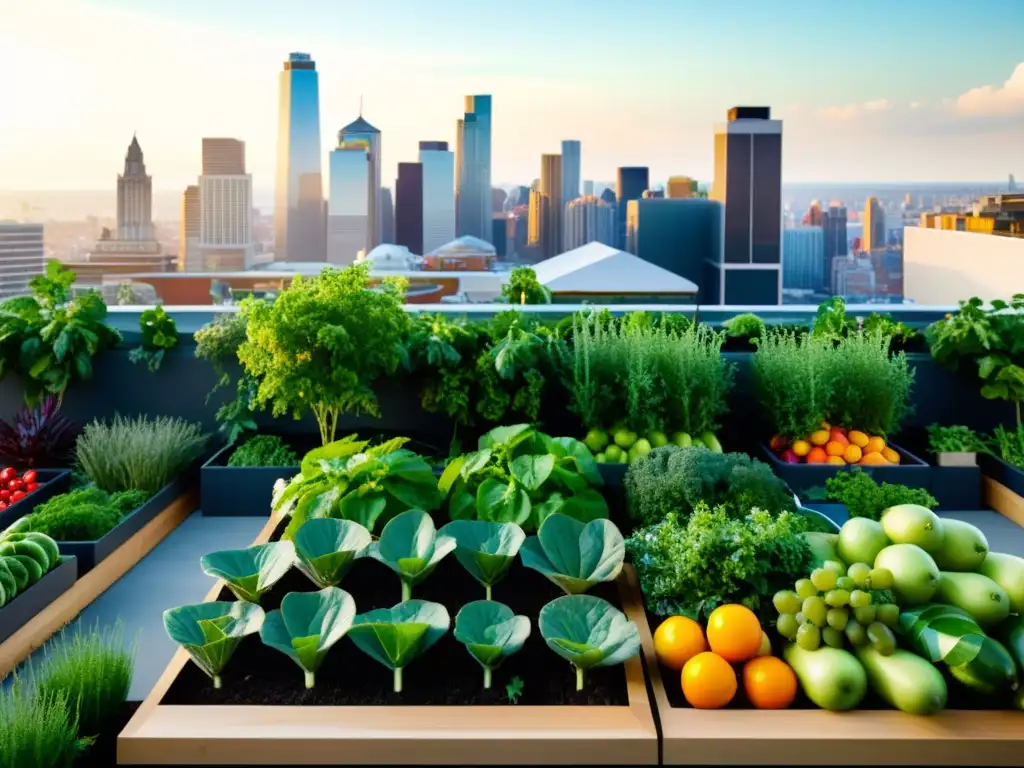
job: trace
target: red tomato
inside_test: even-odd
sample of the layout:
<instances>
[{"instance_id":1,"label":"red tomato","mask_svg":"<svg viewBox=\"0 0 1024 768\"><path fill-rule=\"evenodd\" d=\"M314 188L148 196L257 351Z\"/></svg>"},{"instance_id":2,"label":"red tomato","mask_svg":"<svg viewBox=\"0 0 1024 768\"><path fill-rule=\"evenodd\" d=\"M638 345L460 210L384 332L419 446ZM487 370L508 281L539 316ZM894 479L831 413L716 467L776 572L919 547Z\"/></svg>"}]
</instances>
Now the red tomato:
<instances>
[{"instance_id":1,"label":"red tomato","mask_svg":"<svg viewBox=\"0 0 1024 768\"><path fill-rule=\"evenodd\" d=\"M23 491L19 490L15 490L11 495L11 505L23 499L27 495Z\"/></svg>"},{"instance_id":2,"label":"red tomato","mask_svg":"<svg viewBox=\"0 0 1024 768\"><path fill-rule=\"evenodd\" d=\"M35 483L37 479L37 473L35 469L30 469L23 474L21 479L26 485L28 484Z\"/></svg>"},{"instance_id":3,"label":"red tomato","mask_svg":"<svg viewBox=\"0 0 1024 768\"><path fill-rule=\"evenodd\" d=\"M9 500L11 493L8 489L4 488L0 490L0 501L5 501Z\"/></svg>"},{"instance_id":4,"label":"red tomato","mask_svg":"<svg viewBox=\"0 0 1024 768\"><path fill-rule=\"evenodd\" d=\"M20 490L24 487L24 483L18 478L10 480L7 484L8 489L12 491L12 492Z\"/></svg>"},{"instance_id":5,"label":"red tomato","mask_svg":"<svg viewBox=\"0 0 1024 768\"><path fill-rule=\"evenodd\" d=\"M8 503L5 501L0 501L0 511L6 510L8 507Z\"/></svg>"},{"instance_id":6,"label":"red tomato","mask_svg":"<svg viewBox=\"0 0 1024 768\"><path fill-rule=\"evenodd\" d=\"M9 483L13 479L17 477L17 471L12 467L5 467L0 473L0 482L5 483L3 484Z\"/></svg>"},{"instance_id":7,"label":"red tomato","mask_svg":"<svg viewBox=\"0 0 1024 768\"><path fill-rule=\"evenodd\" d=\"M25 489L26 493L30 493L36 490L40 487L40 484L35 482L30 482L26 484Z\"/></svg>"}]
</instances>

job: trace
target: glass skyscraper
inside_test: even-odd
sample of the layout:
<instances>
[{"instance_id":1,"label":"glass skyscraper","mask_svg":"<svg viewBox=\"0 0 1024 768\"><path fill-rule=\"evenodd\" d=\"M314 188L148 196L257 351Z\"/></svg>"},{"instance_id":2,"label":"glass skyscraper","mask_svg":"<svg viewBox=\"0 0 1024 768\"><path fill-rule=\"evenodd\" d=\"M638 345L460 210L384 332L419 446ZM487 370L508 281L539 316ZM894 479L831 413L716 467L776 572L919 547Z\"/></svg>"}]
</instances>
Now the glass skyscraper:
<instances>
[{"instance_id":1,"label":"glass skyscraper","mask_svg":"<svg viewBox=\"0 0 1024 768\"><path fill-rule=\"evenodd\" d=\"M577 140L563 140L561 144L562 151L562 202L567 203L580 196L581 169L581 142Z\"/></svg>"},{"instance_id":2,"label":"glass skyscraper","mask_svg":"<svg viewBox=\"0 0 1024 768\"><path fill-rule=\"evenodd\" d=\"M465 117L459 121L458 145L456 155L458 189L457 193L458 203L457 230L459 236L470 235L488 242L492 236L491 169L492 104L490 95L465 96Z\"/></svg>"},{"instance_id":3,"label":"glass skyscraper","mask_svg":"<svg viewBox=\"0 0 1024 768\"><path fill-rule=\"evenodd\" d=\"M291 53L279 76L278 152L275 197L275 259L279 261L324 261L326 257L326 230L321 163L320 122L318 75L311 55L304 53Z\"/></svg>"},{"instance_id":4,"label":"glass skyscraper","mask_svg":"<svg viewBox=\"0 0 1024 768\"><path fill-rule=\"evenodd\" d=\"M453 241L456 236L454 184L455 180L455 158L445 141L420 141L419 146L419 161L422 167L423 226L422 239L423 255Z\"/></svg>"}]
</instances>

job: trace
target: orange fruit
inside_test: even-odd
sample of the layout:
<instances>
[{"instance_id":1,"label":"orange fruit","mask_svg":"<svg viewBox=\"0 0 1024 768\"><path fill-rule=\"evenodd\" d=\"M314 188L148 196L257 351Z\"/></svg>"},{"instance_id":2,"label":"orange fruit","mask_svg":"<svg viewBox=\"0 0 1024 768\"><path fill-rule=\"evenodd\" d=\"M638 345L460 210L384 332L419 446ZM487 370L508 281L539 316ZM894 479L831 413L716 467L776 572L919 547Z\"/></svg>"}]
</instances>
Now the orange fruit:
<instances>
[{"instance_id":1,"label":"orange fruit","mask_svg":"<svg viewBox=\"0 0 1024 768\"><path fill-rule=\"evenodd\" d=\"M830 433L826 430L822 429L814 432L810 435L809 440L814 446L824 446L829 441Z\"/></svg>"},{"instance_id":2,"label":"orange fruit","mask_svg":"<svg viewBox=\"0 0 1024 768\"><path fill-rule=\"evenodd\" d=\"M863 456L861 448L856 445L851 443L851 444L847 446L843 456L847 463L854 464L858 462Z\"/></svg>"},{"instance_id":3,"label":"orange fruit","mask_svg":"<svg viewBox=\"0 0 1024 768\"><path fill-rule=\"evenodd\" d=\"M750 660L743 668L744 691L751 704L758 709L787 709L794 701L797 691L797 679L792 669L781 659L769 656Z\"/></svg>"},{"instance_id":4,"label":"orange fruit","mask_svg":"<svg viewBox=\"0 0 1024 768\"><path fill-rule=\"evenodd\" d=\"M836 457L840 457L844 455L847 446L844 444L837 441L829 441L825 446L825 451L828 456Z\"/></svg>"},{"instance_id":5,"label":"orange fruit","mask_svg":"<svg viewBox=\"0 0 1024 768\"><path fill-rule=\"evenodd\" d=\"M830 432L830 442L837 442L843 444L844 446L849 444L849 441L844 431L839 428L833 428Z\"/></svg>"},{"instance_id":6,"label":"orange fruit","mask_svg":"<svg viewBox=\"0 0 1024 768\"><path fill-rule=\"evenodd\" d=\"M896 451L890 447L886 447L881 451L881 455L889 462L893 464L900 464L900 456L897 451Z\"/></svg>"},{"instance_id":7,"label":"orange fruit","mask_svg":"<svg viewBox=\"0 0 1024 768\"><path fill-rule=\"evenodd\" d=\"M791 450L799 457L807 456L812 447L808 441L804 440L798 440L793 443Z\"/></svg>"},{"instance_id":8,"label":"orange fruit","mask_svg":"<svg viewBox=\"0 0 1024 768\"><path fill-rule=\"evenodd\" d=\"M663 621L654 633L654 645L657 657L660 663L673 670L682 670L686 662L694 656L707 650L703 629L699 623L685 616L672 616Z\"/></svg>"},{"instance_id":9,"label":"orange fruit","mask_svg":"<svg viewBox=\"0 0 1024 768\"><path fill-rule=\"evenodd\" d=\"M865 453L858 463L860 465L888 465L889 463L882 455L881 453Z\"/></svg>"},{"instance_id":10,"label":"orange fruit","mask_svg":"<svg viewBox=\"0 0 1024 768\"><path fill-rule=\"evenodd\" d=\"M840 466L845 466L847 461L841 456L835 456L831 455L827 457L826 464Z\"/></svg>"},{"instance_id":11,"label":"orange fruit","mask_svg":"<svg viewBox=\"0 0 1024 768\"><path fill-rule=\"evenodd\" d=\"M688 703L696 709L716 709L728 705L734 697L738 686L736 674L729 662L713 652L704 652L693 657L684 666L681 676L682 691Z\"/></svg>"},{"instance_id":12,"label":"orange fruit","mask_svg":"<svg viewBox=\"0 0 1024 768\"><path fill-rule=\"evenodd\" d=\"M852 429L848 434L848 438L850 443L862 449L868 445L870 437L866 433Z\"/></svg>"},{"instance_id":13,"label":"orange fruit","mask_svg":"<svg viewBox=\"0 0 1024 768\"><path fill-rule=\"evenodd\" d=\"M743 662L756 656L761 648L763 631L756 615L748 608L739 604L726 604L715 609L707 619L707 639L711 650L726 660L734 663Z\"/></svg>"},{"instance_id":14,"label":"orange fruit","mask_svg":"<svg viewBox=\"0 0 1024 768\"><path fill-rule=\"evenodd\" d=\"M884 439L877 436L869 438L868 443L863 447L863 454L880 453L885 449L886 445Z\"/></svg>"},{"instance_id":15,"label":"orange fruit","mask_svg":"<svg viewBox=\"0 0 1024 768\"><path fill-rule=\"evenodd\" d=\"M824 464L827 460L828 456L823 447L816 446L810 450L806 457L806 463L811 464Z\"/></svg>"}]
</instances>

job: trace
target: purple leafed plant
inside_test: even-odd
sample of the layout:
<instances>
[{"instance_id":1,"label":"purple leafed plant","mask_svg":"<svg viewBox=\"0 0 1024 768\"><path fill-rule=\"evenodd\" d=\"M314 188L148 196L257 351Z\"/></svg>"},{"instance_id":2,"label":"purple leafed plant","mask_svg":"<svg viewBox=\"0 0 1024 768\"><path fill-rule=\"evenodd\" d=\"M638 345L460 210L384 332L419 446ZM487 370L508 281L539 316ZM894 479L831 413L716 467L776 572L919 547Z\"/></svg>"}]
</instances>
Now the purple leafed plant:
<instances>
[{"instance_id":1,"label":"purple leafed plant","mask_svg":"<svg viewBox=\"0 0 1024 768\"><path fill-rule=\"evenodd\" d=\"M11 423L0 420L0 458L19 468L55 467L65 465L75 445L76 434L73 425L59 413L59 401L55 396L49 396L39 405L34 407L24 406Z\"/></svg>"}]
</instances>

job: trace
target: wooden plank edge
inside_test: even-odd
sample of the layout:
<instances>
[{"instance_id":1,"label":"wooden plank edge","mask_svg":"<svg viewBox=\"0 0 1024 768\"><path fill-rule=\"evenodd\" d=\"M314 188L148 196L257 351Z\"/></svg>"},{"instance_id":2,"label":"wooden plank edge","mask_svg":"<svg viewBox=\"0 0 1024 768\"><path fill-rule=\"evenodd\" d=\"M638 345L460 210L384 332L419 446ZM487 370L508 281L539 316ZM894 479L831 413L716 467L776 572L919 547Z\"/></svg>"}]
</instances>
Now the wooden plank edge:
<instances>
[{"instance_id":1,"label":"wooden plank edge","mask_svg":"<svg viewBox=\"0 0 1024 768\"><path fill-rule=\"evenodd\" d=\"M26 658L45 644L47 640L68 624L134 566L186 519L196 509L197 495L194 491L187 491L169 504L151 521L93 569L79 579L67 591L0 645L0 678L6 676Z\"/></svg>"},{"instance_id":2,"label":"wooden plank edge","mask_svg":"<svg viewBox=\"0 0 1024 768\"><path fill-rule=\"evenodd\" d=\"M986 505L1018 525L1024 528L1024 498L1003 484L987 476L983 476L984 498Z\"/></svg>"}]
</instances>

